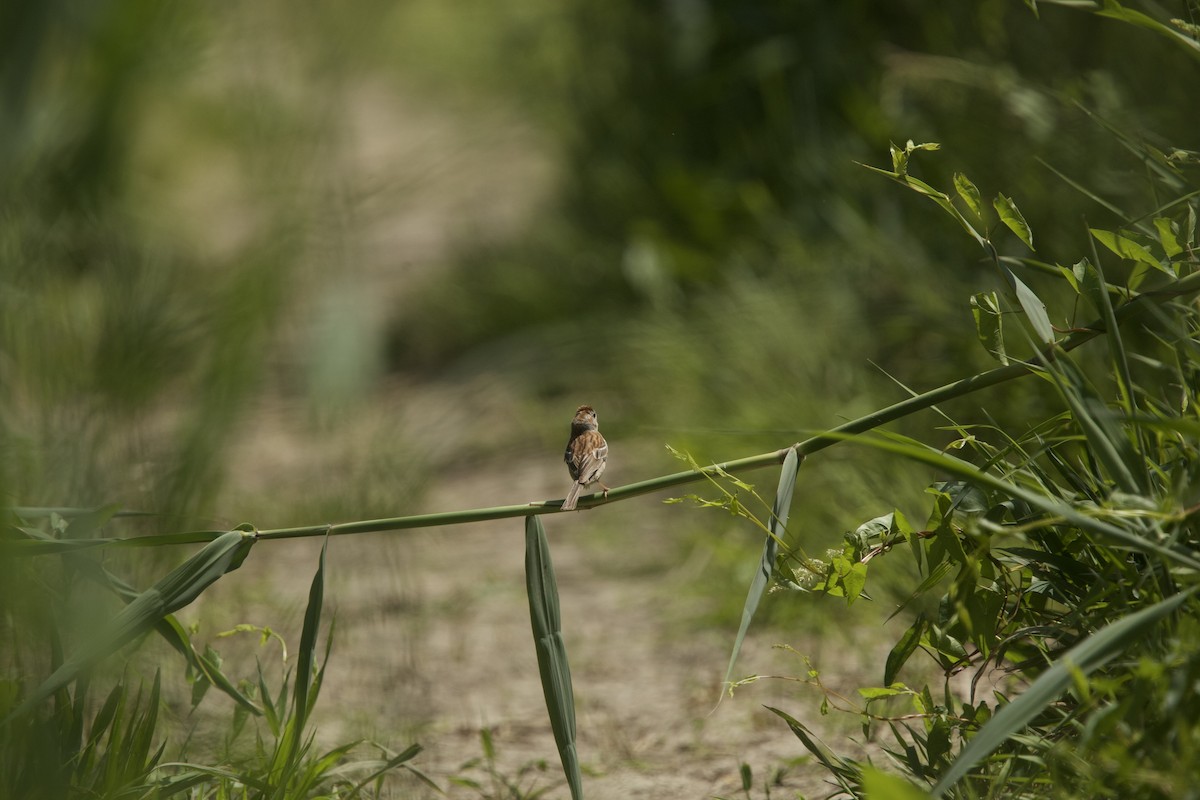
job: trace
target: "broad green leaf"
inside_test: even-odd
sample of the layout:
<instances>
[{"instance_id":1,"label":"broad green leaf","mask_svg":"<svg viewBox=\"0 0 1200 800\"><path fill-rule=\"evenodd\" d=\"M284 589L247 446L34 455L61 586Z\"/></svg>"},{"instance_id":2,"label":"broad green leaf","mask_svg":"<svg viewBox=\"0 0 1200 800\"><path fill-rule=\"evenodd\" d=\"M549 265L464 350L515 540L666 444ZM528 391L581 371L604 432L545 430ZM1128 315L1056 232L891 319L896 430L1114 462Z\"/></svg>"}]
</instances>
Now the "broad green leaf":
<instances>
[{"instance_id":1,"label":"broad green leaf","mask_svg":"<svg viewBox=\"0 0 1200 800\"><path fill-rule=\"evenodd\" d=\"M1002 222L1022 240L1030 250L1034 250L1032 231L1017 207L1011 199L999 193L993 202L993 206L997 212Z\"/></svg>"},{"instance_id":2,"label":"broad green leaf","mask_svg":"<svg viewBox=\"0 0 1200 800\"><path fill-rule=\"evenodd\" d=\"M144 633L169 614L191 603L210 585L224 575L240 566L256 540L256 535L240 531L230 531L209 544L127 605L91 640L70 657L45 681L27 696L24 701L4 722L29 712L46 698L63 688L81 672Z\"/></svg>"},{"instance_id":3,"label":"broad green leaf","mask_svg":"<svg viewBox=\"0 0 1200 800\"><path fill-rule=\"evenodd\" d=\"M1170 218L1154 218L1154 224L1158 234L1159 240L1163 247L1165 252L1168 257L1173 257L1183 252L1183 248L1179 243L1174 231L1173 222Z\"/></svg>"},{"instance_id":4,"label":"broad green leaf","mask_svg":"<svg viewBox=\"0 0 1200 800\"><path fill-rule=\"evenodd\" d=\"M561 628L560 606L556 580L547 539L540 517L530 514L525 521L526 547L526 580L532 627L541 682L553 733L572 798L578 800L583 797L581 767L577 752L574 696L566 647Z\"/></svg>"},{"instance_id":5,"label":"broad green leaf","mask_svg":"<svg viewBox=\"0 0 1200 800\"><path fill-rule=\"evenodd\" d=\"M1145 609L1128 615L1096 632L1064 654L1019 697L998 710L994 716L971 740L943 775L932 791L933 797L941 797L976 765L987 757L1058 699L1071 686L1074 673L1089 675L1155 630L1155 623L1178 610L1198 589L1193 587Z\"/></svg>"},{"instance_id":6,"label":"broad green leaf","mask_svg":"<svg viewBox=\"0 0 1200 800\"><path fill-rule=\"evenodd\" d=\"M979 190L963 173L955 173L953 177L954 186L959 196L976 217L981 221L983 220L983 203Z\"/></svg>"},{"instance_id":7,"label":"broad green leaf","mask_svg":"<svg viewBox=\"0 0 1200 800\"><path fill-rule=\"evenodd\" d=\"M1142 244L1128 234L1120 233L1093 228L1089 230L1095 239L1112 252L1123 259L1130 260L1144 264L1174 276L1173 271L1166 267Z\"/></svg>"},{"instance_id":8,"label":"broad green leaf","mask_svg":"<svg viewBox=\"0 0 1200 800\"><path fill-rule=\"evenodd\" d=\"M867 565L859 561L853 561L848 565L848 569L841 573L840 579L848 604L857 599L862 593L865 586L867 574Z\"/></svg>"},{"instance_id":9,"label":"broad green leaf","mask_svg":"<svg viewBox=\"0 0 1200 800\"><path fill-rule=\"evenodd\" d=\"M1056 264L1056 266L1062 276L1077 294L1081 292L1081 288L1079 282L1079 277L1073 268L1069 268L1061 265Z\"/></svg>"},{"instance_id":10,"label":"broad green leaf","mask_svg":"<svg viewBox=\"0 0 1200 800\"><path fill-rule=\"evenodd\" d=\"M1008 359L1005 350L1003 334L1003 315L999 306L998 295L994 292L979 293L971 297L970 303L979 340L987 352L1002 364L1008 365Z\"/></svg>"},{"instance_id":11,"label":"broad green leaf","mask_svg":"<svg viewBox=\"0 0 1200 800\"><path fill-rule=\"evenodd\" d=\"M1032 290L1023 282L1006 266L1002 266L1013 287L1018 301L1040 342L1044 344L1051 344L1054 340L1054 331L1047 314L1045 306Z\"/></svg>"},{"instance_id":12,"label":"broad green leaf","mask_svg":"<svg viewBox=\"0 0 1200 800\"><path fill-rule=\"evenodd\" d=\"M758 605L768 586L774 567L779 543L786 530L786 524L794 492L796 477L800 461L796 448L791 448L786 455L782 468L771 518L768 524L769 533L765 538L764 547L759 567L753 578L745 601L740 624L730 657L724 681L725 686L732 685L736 662L743 642Z\"/></svg>"}]
</instances>

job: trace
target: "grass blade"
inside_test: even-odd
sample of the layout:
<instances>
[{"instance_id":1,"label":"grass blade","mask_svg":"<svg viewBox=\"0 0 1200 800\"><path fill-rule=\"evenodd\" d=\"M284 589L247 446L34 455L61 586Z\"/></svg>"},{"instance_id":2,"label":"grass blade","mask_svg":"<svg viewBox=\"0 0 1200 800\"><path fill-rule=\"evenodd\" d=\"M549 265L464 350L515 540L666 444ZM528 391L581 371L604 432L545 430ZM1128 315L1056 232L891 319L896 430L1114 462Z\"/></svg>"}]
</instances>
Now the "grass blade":
<instances>
[{"instance_id":1,"label":"grass blade","mask_svg":"<svg viewBox=\"0 0 1200 800\"><path fill-rule=\"evenodd\" d=\"M1176 611L1197 589L1193 588L1123 618L1101 629L1065 654L1018 698L1002 708L970 741L933 789L933 797L940 797L969 772L972 767L990 754L1058 698L1072 683L1076 674L1088 675L1152 631L1154 623Z\"/></svg>"},{"instance_id":2,"label":"grass blade","mask_svg":"<svg viewBox=\"0 0 1200 800\"><path fill-rule=\"evenodd\" d=\"M771 517L768 523L769 532L765 539L760 566L751 583L744 606L741 620L723 682L723 687L732 685L734 668L744 639L762 596L765 592L774 568L779 542L784 534L794 491L800 459L796 449L792 447L785 457Z\"/></svg>"},{"instance_id":3,"label":"grass blade","mask_svg":"<svg viewBox=\"0 0 1200 800\"><path fill-rule=\"evenodd\" d=\"M324 600L324 583L328 537L322 544L318 567L311 584L298 654L293 695L293 712L285 727L274 761L281 771L273 777L277 792L293 789L291 780L310 743L303 740L309 715L315 703L319 687L319 679L314 682L314 666L316 659L316 649Z\"/></svg>"},{"instance_id":4,"label":"grass blade","mask_svg":"<svg viewBox=\"0 0 1200 800\"><path fill-rule=\"evenodd\" d=\"M249 712L259 716L263 713L262 709L232 683L217 666L196 652L190 637L176 618L171 614L167 614L154 626L154 630L166 640L168 644L183 656L191 669L201 674L209 683L228 695ZM82 552L66 550L63 557L85 577L108 589L127 602L135 601L140 594L135 588L102 566L99 562ZM35 528L22 527L15 529L31 538L24 541L53 544L61 542L50 535Z\"/></svg>"},{"instance_id":5,"label":"grass blade","mask_svg":"<svg viewBox=\"0 0 1200 800\"><path fill-rule=\"evenodd\" d=\"M552 729L572 798L578 800L583 797L581 770L576 747L576 723L573 691L565 644L561 629L561 618L557 586L545 531L539 517L530 515L526 519L526 579L532 626L541 681Z\"/></svg>"},{"instance_id":6,"label":"grass blade","mask_svg":"<svg viewBox=\"0 0 1200 800\"><path fill-rule=\"evenodd\" d=\"M99 635L69 658L35 690L0 725L29 712L46 698L63 688L85 669L144 633L169 614L191 603L210 585L226 573L239 567L257 538L255 533L235 530L228 532L205 547L127 605Z\"/></svg>"}]
</instances>

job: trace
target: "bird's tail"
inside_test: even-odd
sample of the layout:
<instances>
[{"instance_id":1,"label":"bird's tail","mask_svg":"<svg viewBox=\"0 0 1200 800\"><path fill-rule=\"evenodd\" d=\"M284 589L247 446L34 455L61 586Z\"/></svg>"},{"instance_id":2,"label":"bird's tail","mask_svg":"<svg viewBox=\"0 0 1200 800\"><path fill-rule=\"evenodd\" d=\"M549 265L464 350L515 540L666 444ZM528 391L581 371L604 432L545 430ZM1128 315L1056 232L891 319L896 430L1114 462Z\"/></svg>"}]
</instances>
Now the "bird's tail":
<instances>
[{"instance_id":1,"label":"bird's tail","mask_svg":"<svg viewBox=\"0 0 1200 800\"><path fill-rule=\"evenodd\" d=\"M575 510L578 497L583 486L576 480L573 484L567 496L564 500L561 506L561 510L565 511L570 510Z\"/></svg>"}]
</instances>

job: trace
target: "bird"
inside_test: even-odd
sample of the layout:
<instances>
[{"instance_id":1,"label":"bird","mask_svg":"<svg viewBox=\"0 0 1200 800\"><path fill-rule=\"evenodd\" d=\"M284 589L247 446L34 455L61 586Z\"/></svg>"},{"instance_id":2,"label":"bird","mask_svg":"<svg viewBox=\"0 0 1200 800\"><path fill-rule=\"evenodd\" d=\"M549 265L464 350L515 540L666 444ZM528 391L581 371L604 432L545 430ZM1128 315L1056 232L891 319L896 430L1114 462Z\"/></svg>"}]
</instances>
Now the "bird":
<instances>
[{"instance_id":1,"label":"bird","mask_svg":"<svg viewBox=\"0 0 1200 800\"><path fill-rule=\"evenodd\" d=\"M598 418L596 412L591 406L582 405L577 410L571 424L571 434L564 453L564 459L571 477L575 481L561 507L563 511L575 509L580 491L585 488L599 481L606 468L609 449L608 444L598 429ZM606 497L609 489L605 484L600 483Z\"/></svg>"}]
</instances>

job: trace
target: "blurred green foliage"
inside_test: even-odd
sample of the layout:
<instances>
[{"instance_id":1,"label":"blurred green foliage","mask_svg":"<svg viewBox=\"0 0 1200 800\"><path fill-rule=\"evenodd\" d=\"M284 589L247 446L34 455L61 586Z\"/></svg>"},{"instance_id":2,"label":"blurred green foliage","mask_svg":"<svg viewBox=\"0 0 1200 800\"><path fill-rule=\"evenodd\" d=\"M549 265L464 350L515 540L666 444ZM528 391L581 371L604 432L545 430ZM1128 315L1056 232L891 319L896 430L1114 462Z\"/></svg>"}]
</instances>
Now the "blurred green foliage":
<instances>
[{"instance_id":1,"label":"blurred green foliage","mask_svg":"<svg viewBox=\"0 0 1200 800\"><path fill-rule=\"evenodd\" d=\"M395 512L426 479L425 466L480 465L477 430L412 445L425 428L459 433L460 417L438 427L444 409L465 406L491 457L565 432L543 421L584 400L600 408L610 440L684 446L702 461L778 447L905 395L870 363L917 389L976 372L990 362L978 343L967 298L1002 281L955 225L855 162L885 165L888 142L943 141L944 155L913 167L935 187L966 171L987 197L1004 191L1038 233L1037 259L1073 264L1087 225L1113 230L1174 197L1153 156L1196 147L1195 58L1149 31L1055 4L984 0L963 3L680 0L564 6L542 1L511 8L478 0L292 4L166 5L145 0L0 4L0 504L89 506L112 501L159 511L176 529L244 509L317 516ZM548 190L514 181L481 203L500 209L534 194L533 210L499 236L474 228L426 177L461 159L453 179L469 183L485 168L460 151L499 139L515 116L553 165ZM802 473L793 525L820 543L836 540L869 497L911 502L929 476L868 455L837 455ZM451 387L408 426L361 427L333 453L301 450L299 480L254 464L238 473L238 510L217 506L235 468L230 454L269 401L279 417L301 406L300 440L345 432L348 419L399 418L419 384ZM1052 388L1025 385L988 396L989 410L1002 425L1051 406ZM1076 294L1035 274L1023 274L1060 326L1075 317ZM663 452L613 465L622 480L676 468ZM429 250L381 235L394 229L450 231ZM1136 7L1196 24L1194 1ZM0 564L5 611L21 603L10 564ZM442 148L422 149L403 140L408 121ZM445 114L425 129L413 108ZM1030 255L1010 236L1002 256ZM681 532L687 546L710 533ZM370 158L386 144L394 160ZM492 162L512 155L482 148Z\"/></svg>"}]
</instances>

